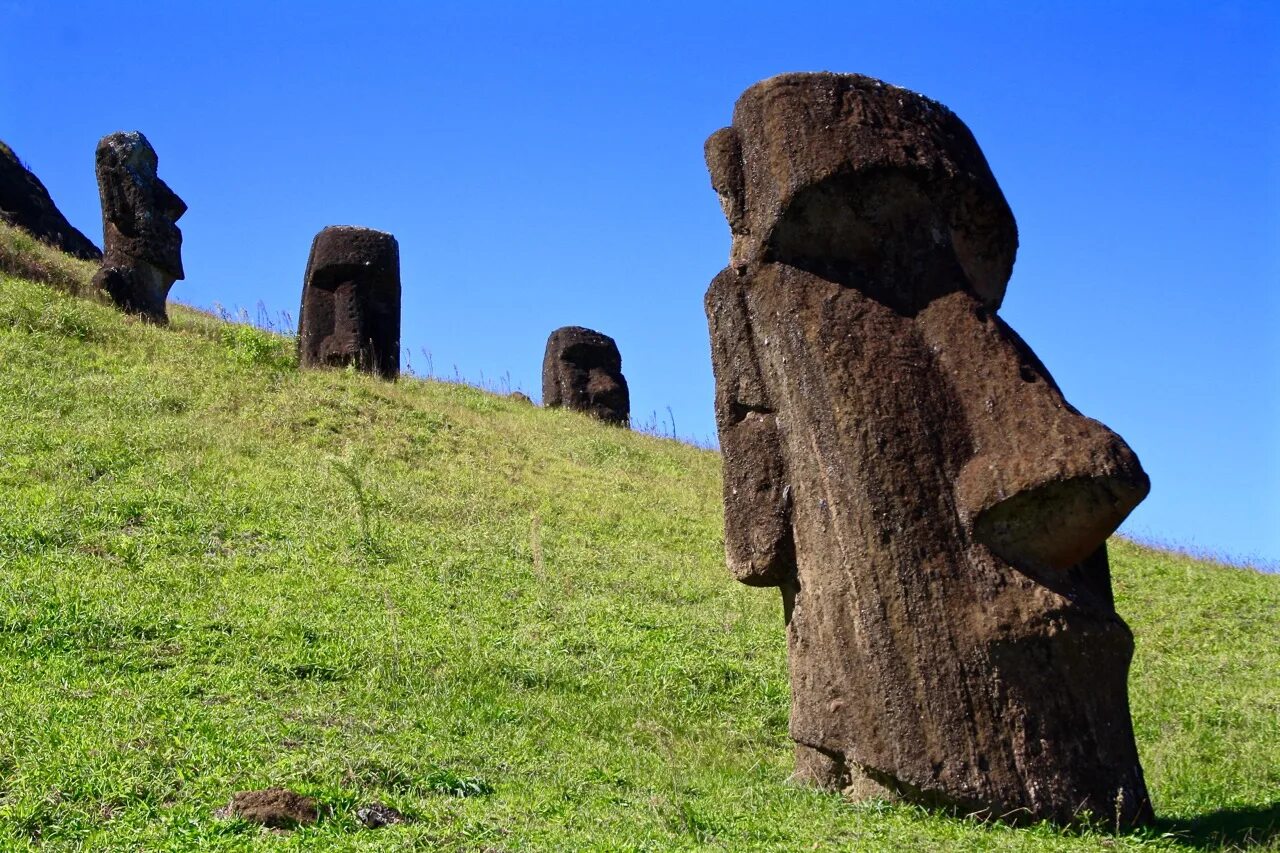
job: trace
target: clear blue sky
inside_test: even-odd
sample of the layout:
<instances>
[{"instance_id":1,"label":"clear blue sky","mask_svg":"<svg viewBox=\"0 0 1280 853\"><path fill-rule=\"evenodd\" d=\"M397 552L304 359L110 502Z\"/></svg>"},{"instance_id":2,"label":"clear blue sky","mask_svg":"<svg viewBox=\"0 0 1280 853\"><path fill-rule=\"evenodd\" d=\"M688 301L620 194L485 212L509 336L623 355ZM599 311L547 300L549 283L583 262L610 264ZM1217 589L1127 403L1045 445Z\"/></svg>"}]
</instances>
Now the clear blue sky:
<instances>
[{"instance_id":1,"label":"clear blue sky","mask_svg":"<svg viewBox=\"0 0 1280 853\"><path fill-rule=\"evenodd\" d=\"M568 324L590 325L618 339L638 421L672 407L680 435L713 436L712 380L701 294L728 256L728 232L701 161L704 137L728 122L738 93L759 79L789 70L859 71L926 94L952 107L974 131L1018 219L1022 244L1003 314L1037 351L1077 408L1117 429L1137 451L1154 482L1151 496L1123 528L1132 534L1243 559L1280 560L1280 5L1272 2L795 4L601 3L430 4L69 2L0 0L0 134L38 174L70 220L98 242L102 238L92 159L97 138L116 130L141 129L159 150L161 174L191 207L182 222L187 277L171 294L183 302L295 311L310 239L325 224L360 224L393 232L400 240L404 289L404 341L419 372L430 349L436 373L509 380L537 397L543 344L550 329Z\"/></svg>"}]
</instances>

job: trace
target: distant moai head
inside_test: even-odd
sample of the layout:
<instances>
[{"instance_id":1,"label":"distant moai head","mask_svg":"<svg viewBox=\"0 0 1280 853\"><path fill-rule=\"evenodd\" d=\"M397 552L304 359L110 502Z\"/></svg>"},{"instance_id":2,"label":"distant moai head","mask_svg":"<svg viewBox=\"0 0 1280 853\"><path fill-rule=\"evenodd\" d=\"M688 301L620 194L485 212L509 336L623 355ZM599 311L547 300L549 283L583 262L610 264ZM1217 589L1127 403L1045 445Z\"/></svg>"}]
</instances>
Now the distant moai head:
<instances>
[{"instance_id":1,"label":"distant moai head","mask_svg":"<svg viewBox=\"0 0 1280 853\"><path fill-rule=\"evenodd\" d=\"M401 290L398 243L391 234L366 228L347 226L329 226L320 231L313 242L304 279L299 325L299 363L304 367L355 365L357 369L391 379L398 377L401 312Z\"/></svg>"},{"instance_id":2,"label":"distant moai head","mask_svg":"<svg viewBox=\"0 0 1280 853\"><path fill-rule=\"evenodd\" d=\"M104 249L103 266L94 280L122 308L160 322L166 322L165 300L173 282L184 278L181 250L182 235L176 223L188 207L157 174L158 157L145 136L139 132L117 132L102 138L96 149L95 166L104 220Z\"/></svg>"},{"instance_id":3,"label":"distant moai head","mask_svg":"<svg viewBox=\"0 0 1280 853\"><path fill-rule=\"evenodd\" d=\"M710 136L707 163L733 233L729 267L716 277L706 295L717 389L716 408L725 468L726 549L730 569L744 584L781 586L787 615L793 700L791 730L798 745L799 774L830 785L857 782L922 803L948 803L992 815L1070 821L1084 810L1128 825L1152 817L1128 715L1126 684L1133 639L1113 607L1104 541L1149 490L1136 456L1116 434L1074 410L1029 347L997 315L1018 247L1014 218L972 134L946 106L860 75L787 74L754 85L737 101L732 125Z\"/></svg>"},{"instance_id":4,"label":"distant moai head","mask_svg":"<svg viewBox=\"0 0 1280 853\"><path fill-rule=\"evenodd\" d=\"M587 413L607 422L624 425L629 422L629 393L627 383L621 371L621 357L615 341L610 337L583 327L570 326L557 329L549 336L543 361L543 405L547 407L564 407Z\"/></svg>"}]
</instances>

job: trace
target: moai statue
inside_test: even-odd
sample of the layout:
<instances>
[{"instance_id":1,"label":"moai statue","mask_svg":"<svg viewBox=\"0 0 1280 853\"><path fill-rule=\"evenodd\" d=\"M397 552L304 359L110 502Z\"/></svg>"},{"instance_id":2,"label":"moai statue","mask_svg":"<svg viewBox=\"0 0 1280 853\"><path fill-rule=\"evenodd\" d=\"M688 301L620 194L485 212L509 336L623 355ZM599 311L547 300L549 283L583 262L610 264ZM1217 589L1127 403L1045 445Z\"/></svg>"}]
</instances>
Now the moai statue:
<instances>
[{"instance_id":1,"label":"moai statue","mask_svg":"<svg viewBox=\"0 0 1280 853\"><path fill-rule=\"evenodd\" d=\"M788 74L753 85L737 101L732 124L709 137L706 159L732 231L731 262L706 293L724 471L725 531L728 568L743 584L781 587L788 642L797 779L865 796L883 796L1013 820L1074 821L1086 813L1124 827L1153 819L1126 701L1133 636L1114 610L1105 540L1148 492L1149 482L1133 452L1116 434L1072 408L1037 357L997 313L1014 261L1018 237L1013 216L972 134L945 105L856 74Z\"/></svg>"},{"instance_id":2,"label":"moai statue","mask_svg":"<svg viewBox=\"0 0 1280 853\"><path fill-rule=\"evenodd\" d=\"M609 423L624 425L629 424L629 393L627 383L621 371L621 357L615 341L610 337L583 327L561 327L550 334L546 347L542 371L543 405L547 407L563 407L584 412Z\"/></svg>"},{"instance_id":3,"label":"moai statue","mask_svg":"<svg viewBox=\"0 0 1280 853\"><path fill-rule=\"evenodd\" d=\"M185 278L181 256L182 234L175 222L188 210L186 204L157 175L157 154L141 132L117 132L104 137L97 145L95 163L104 221L104 251L102 267L93 279L93 284L106 293L119 308L160 324L167 323L166 298L175 280Z\"/></svg>"},{"instance_id":4,"label":"moai statue","mask_svg":"<svg viewBox=\"0 0 1280 853\"><path fill-rule=\"evenodd\" d=\"M355 365L357 369L391 379L398 377L401 312L401 290L398 243L391 234L366 228L347 226L329 226L320 231L313 241L304 280L300 312L298 342L300 367Z\"/></svg>"}]
</instances>

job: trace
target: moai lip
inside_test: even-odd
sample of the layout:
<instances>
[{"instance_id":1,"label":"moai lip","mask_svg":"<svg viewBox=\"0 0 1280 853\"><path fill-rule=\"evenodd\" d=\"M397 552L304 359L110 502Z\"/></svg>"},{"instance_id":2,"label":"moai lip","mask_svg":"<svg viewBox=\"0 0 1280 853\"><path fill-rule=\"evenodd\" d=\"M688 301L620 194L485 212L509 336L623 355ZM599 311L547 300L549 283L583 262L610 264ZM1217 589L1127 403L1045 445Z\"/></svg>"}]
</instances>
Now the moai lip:
<instances>
[{"instance_id":1,"label":"moai lip","mask_svg":"<svg viewBox=\"0 0 1280 853\"><path fill-rule=\"evenodd\" d=\"M1016 821L1100 819L1121 826L1149 823L1153 816L1135 744L1126 694L1133 635L1114 610L1105 540L1150 489L1138 459L1119 436L1070 407L1041 361L997 314L1018 249L1015 220L972 134L947 107L864 75L784 74L753 86L737 101L732 124L707 140L706 160L732 232L731 265L714 278L706 295L724 472L726 554L730 571L744 584L780 587L786 619L798 779L863 795L884 795Z\"/></svg>"},{"instance_id":2,"label":"moai lip","mask_svg":"<svg viewBox=\"0 0 1280 853\"><path fill-rule=\"evenodd\" d=\"M103 213L104 249L101 268L92 281L94 286L104 291L119 308L158 323L167 323L166 300L174 281L184 278L181 250L182 235L176 223L188 207L157 175L158 157L146 137L140 132L117 132L101 138L96 150L95 167Z\"/></svg>"},{"instance_id":3,"label":"moai lip","mask_svg":"<svg viewBox=\"0 0 1280 853\"><path fill-rule=\"evenodd\" d=\"M299 319L298 351L300 367L337 367L348 366L389 379L398 377L401 315L401 289L398 244L392 234L355 226L328 226L314 238L305 274Z\"/></svg>"},{"instance_id":4,"label":"moai lip","mask_svg":"<svg viewBox=\"0 0 1280 853\"><path fill-rule=\"evenodd\" d=\"M624 425L629 424L629 390L621 369L621 357L615 341L609 336L579 326L569 326L553 330L547 341L542 370L543 405L547 407L563 407L587 413L609 423Z\"/></svg>"}]
</instances>

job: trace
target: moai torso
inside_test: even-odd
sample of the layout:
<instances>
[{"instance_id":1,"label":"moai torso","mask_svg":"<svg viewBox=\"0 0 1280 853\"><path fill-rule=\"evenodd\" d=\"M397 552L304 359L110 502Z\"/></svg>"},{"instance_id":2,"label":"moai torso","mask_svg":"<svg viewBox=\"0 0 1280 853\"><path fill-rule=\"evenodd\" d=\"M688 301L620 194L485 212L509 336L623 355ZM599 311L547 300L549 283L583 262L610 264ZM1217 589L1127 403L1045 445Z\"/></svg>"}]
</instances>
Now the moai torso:
<instances>
[{"instance_id":1,"label":"moai torso","mask_svg":"<svg viewBox=\"0 0 1280 853\"><path fill-rule=\"evenodd\" d=\"M543 405L549 407L563 407L587 413L606 422L626 425L629 421L629 390L621 369L621 357L615 341L606 335L582 327L570 326L555 330L549 337L544 355L543 370Z\"/></svg>"},{"instance_id":2,"label":"moai torso","mask_svg":"<svg viewBox=\"0 0 1280 853\"><path fill-rule=\"evenodd\" d=\"M786 612L798 776L823 784L1014 819L1074 820L1084 811L1122 825L1150 821L1151 813L1129 719L1126 686L1133 639L1113 608L1104 542L1149 486L1136 458L1118 436L1069 407L1043 365L996 313L1017 251L1014 220L971 134L947 108L912 93L855 75L799 74L773 78L749 89L737 103L733 124L707 141L708 164L734 234L731 266L715 277L706 298L717 387L716 408L725 468L726 549L730 568L743 583L781 587Z\"/></svg>"},{"instance_id":3,"label":"moai torso","mask_svg":"<svg viewBox=\"0 0 1280 853\"><path fill-rule=\"evenodd\" d=\"M147 139L140 132L121 132L108 135L99 142L94 160L104 219L104 250L101 268L94 278L94 285L105 292L120 309L159 323L167 322L166 299L174 281L184 278L181 254L182 234L175 222L186 212L186 204L157 176L158 157Z\"/></svg>"},{"instance_id":4,"label":"moai torso","mask_svg":"<svg viewBox=\"0 0 1280 853\"><path fill-rule=\"evenodd\" d=\"M302 367L354 365L358 369L388 378L398 376L401 302L398 245L393 235L371 229L346 226L331 226L320 231L313 243L305 275L299 323L299 360Z\"/></svg>"}]
</instances>

